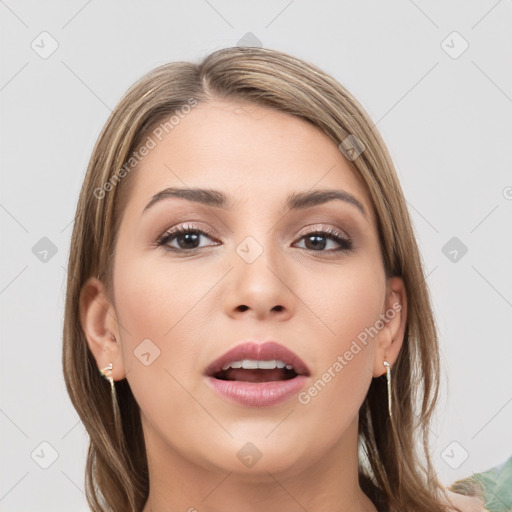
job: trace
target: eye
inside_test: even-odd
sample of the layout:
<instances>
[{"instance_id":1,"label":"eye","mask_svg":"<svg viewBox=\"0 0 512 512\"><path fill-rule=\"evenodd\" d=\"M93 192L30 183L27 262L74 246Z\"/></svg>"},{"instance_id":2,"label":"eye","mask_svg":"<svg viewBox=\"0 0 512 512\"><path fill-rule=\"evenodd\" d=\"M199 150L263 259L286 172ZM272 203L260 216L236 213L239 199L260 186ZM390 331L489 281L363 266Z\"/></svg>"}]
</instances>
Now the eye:
<instances>
[{"instance_id":1,"label":"eye","mask_svg":"<svg viewBox=\"0 0 512 512\"><path fill-rule=\"evenodd\" d=\"M168 250L180 252L191 251L209 246L220 245L217 242L201 246L201 238L213 240L213 236L207 232L191 225L182 225L168 231L162 235L155 245L159 246L163 246ZM300 248L317 252L335 252L348 251L352 249L352 241L340 231L332 228L323 229L312 231L301 236L300 241L305 240L305 246ZM325 249L334 243L334 248Z\"/></svg>"},{"instance_id":2,"label":"eye","mask_svg":"<svg viewBox=\"0 0 512 512\"><path fill-rule=\"evenodd\" d=\"M311 250L317 252L333 252L348 251L352 249L352 241L341 232L331 228L328 228L320 230L312 231L302 236L300 240L305 240L305 247L300 247L307 250ZM330 243L339 246L328 250L324 250Z\"/></svg>"},{"instance_id":3,"label":"eye","mask_svg":"<svg viewBox=\"0 0 512 512\"><path fill-rule=\"evenodd\" d=\"M190 225L184 225L172 229L166 232L156 243L157 246L165 246L166 250L183 251L193 250L201 248L200 243L201 238L207 238L212 239L209 233ZM171 245L171 242L176 242L176 245ZM210 245L218 245L217 243Z\"/></svg>"}]
</instances>

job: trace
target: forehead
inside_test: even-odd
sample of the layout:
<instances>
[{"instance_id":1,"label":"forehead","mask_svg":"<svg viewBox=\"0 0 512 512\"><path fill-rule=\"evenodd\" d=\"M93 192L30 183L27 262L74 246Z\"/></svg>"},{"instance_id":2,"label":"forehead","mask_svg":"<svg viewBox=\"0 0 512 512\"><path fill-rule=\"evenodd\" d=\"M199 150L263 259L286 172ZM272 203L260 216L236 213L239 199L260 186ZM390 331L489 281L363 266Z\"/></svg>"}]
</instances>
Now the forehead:
<instances>
[{"instance_id":1,"label":"forehead","mask_svg":"<svg viewBox=\"0 0 512 512\"><path fill-rule=\"evenodd\" d=\"M197 187L221 190L230 198L232 208L243 205L271 208L293 192L331 188L341 189L357 197L371 214L372 208L364 186L355 169L339 150L335 142L318 128L304 119L270 108L242 101L223 101L215 100L195 107L176 124L158 137L153 132L149 134L152 148L141 160L133 174L127 208L141 212L152 197L166 187Z\"/></svg>"}]
</instances>

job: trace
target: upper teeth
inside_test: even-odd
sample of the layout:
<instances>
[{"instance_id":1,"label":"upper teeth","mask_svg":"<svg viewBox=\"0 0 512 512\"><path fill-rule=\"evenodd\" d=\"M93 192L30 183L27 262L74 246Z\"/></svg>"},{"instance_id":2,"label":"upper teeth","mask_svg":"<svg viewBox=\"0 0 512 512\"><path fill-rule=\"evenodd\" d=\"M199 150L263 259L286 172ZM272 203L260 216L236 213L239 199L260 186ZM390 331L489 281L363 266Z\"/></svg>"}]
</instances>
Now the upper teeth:
<instances>
[{"instance_id":1,"label":"upper teeth","mask_svg":"<svg viewBox=\"0 0 512 512\"><path fill-rule=\"evenodd\" d=\"M285 368L289 370L293 369L293 366L291 364L287 364L280 360L241 360L239 361L234 361L224 365L223 368L224 371L230 368L257 369L275 369L276 367L280 369Z\"/></svg>"}]
</instances>

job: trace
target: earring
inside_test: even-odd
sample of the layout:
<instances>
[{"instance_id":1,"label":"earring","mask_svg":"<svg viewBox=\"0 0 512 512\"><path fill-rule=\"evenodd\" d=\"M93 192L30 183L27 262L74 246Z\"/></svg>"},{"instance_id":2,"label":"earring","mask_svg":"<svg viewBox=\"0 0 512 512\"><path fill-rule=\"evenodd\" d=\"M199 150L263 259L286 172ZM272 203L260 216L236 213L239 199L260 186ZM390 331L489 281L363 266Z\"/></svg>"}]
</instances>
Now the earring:
<instances>
[{"instance_id":1,"label":"earring","mask_svg":"<svg viewBox=\"0 0 512 512\"><path fill-rule=\"evenodd\" d=\"M392 417L392 406L391 385L391 378L390 365L388 361L384 360L383 364L386 368L387 389L388 399L388 406L389 416Z\"/></svg>"},{"instance_id":2,"label":"earring","mask_svg":"<svg viewBox=\"0 0 512 512\"><path fill-rule=\"evenodd\" d=\"M112 410L113 408L114 422L115 428L119 436L121 436L122 428L120 418L120 413L112 372L113 366L112 362L106 367L99 370L102 375L110 382L111 390Z\"/></svg>"},{"instance_id":3,"label":"earring","mask_svg":"<svg viewBox=\"0 0 512 512\"><path fill-rule=\"evenodd\" d=\"M99 370L102 375L110 382L113 393L115 393L114 383L112 375L112 370L113 366L112 361L108 366L104 368ZM111 334L111 338L113 341L117 341L116 340L115 336Z\"/></svg>"},{"instance_id":4,"label":"earring","mask_svg":"<svg viewBox=\"0 0 512 512\"><path fill-rule=\"evenodd\" d=\"M114 387L114 383L112 375L112 370L113 366L111 362L107 367L103 368L100 372L110 383L111 384L111 388L115 391Z\"/></svg>"}]
</instances>

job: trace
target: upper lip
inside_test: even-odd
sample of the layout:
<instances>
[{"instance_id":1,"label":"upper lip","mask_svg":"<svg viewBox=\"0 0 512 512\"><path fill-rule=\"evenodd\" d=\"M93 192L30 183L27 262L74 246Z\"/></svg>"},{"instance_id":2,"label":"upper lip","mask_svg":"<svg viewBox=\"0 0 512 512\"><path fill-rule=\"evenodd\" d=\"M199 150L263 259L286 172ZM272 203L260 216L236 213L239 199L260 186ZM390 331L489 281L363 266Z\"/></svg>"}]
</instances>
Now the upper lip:
<instances>
[{"instance_id":1,"label":"upper lip","mask_svg":"<svg viewBox=\"0 0 512 512\"><path fill-rule=\"evenodd\" d=\"M232 362L246 359L255 360L280 360L287 364L291 364L295 372L299 375L309 375L309 370L307 366L300 357L282 345L273 341L269 341L262 343L252 341L239 344L225 353L208 365L205 371L205 375L212 376L222 371L224 365Z\"/></svg>"}]
</instances>

